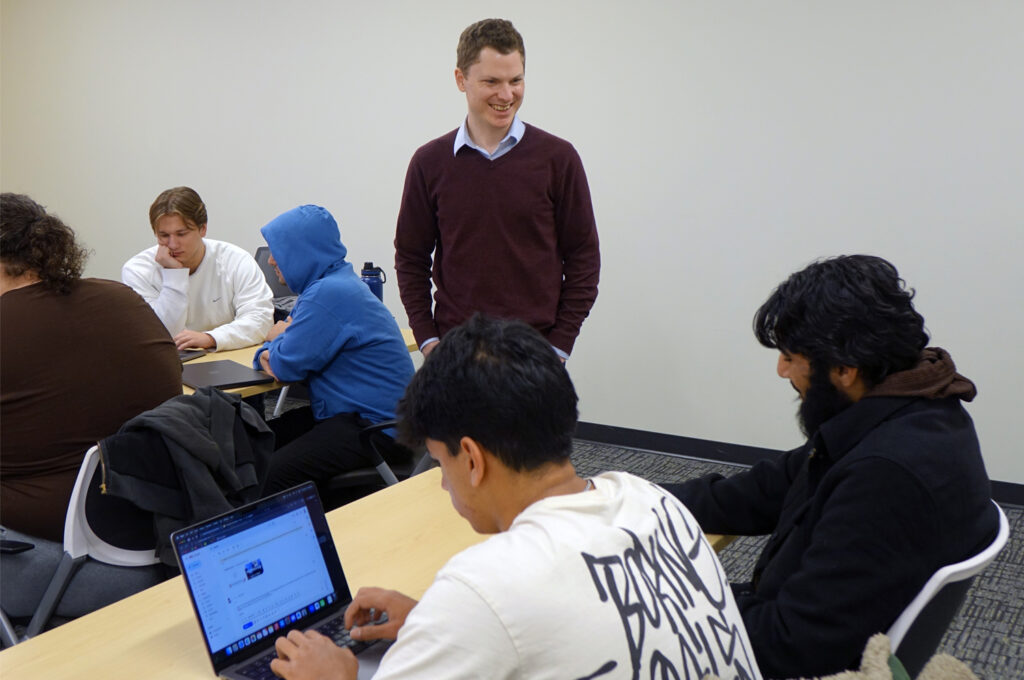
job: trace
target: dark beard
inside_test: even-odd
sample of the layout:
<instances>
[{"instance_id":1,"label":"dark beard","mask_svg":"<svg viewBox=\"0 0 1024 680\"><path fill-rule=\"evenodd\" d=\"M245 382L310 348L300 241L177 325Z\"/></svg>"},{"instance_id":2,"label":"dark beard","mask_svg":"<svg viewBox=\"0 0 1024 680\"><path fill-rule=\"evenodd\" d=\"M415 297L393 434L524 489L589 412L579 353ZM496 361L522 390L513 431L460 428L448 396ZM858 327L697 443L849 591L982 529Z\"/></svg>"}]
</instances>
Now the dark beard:
<instances>
[{"instance_id":1,"label":"dark beard","mask_svg":"<svg viewBox=\"0 0 1024 680\"><path fill-rule=\"evenodd\" d=\"M850 406L853 402L847 395L837 389L831 381L828 369L815 367L810 375L808 388L801 402L798 412L798 421L803 434L810 438L816 433L821 425Z\"/></svg>"}]
</instances>

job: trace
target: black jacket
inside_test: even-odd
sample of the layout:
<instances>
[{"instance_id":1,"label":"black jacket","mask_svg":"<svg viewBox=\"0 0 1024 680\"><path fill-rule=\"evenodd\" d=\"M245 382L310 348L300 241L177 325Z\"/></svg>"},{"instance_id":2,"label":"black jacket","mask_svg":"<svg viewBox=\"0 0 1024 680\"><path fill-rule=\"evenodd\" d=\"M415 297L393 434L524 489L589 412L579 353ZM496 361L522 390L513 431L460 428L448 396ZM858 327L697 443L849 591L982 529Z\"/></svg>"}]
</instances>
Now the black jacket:
<instances>
[{"instance_id":1,"label":"black jacket","mask_svg":"<svg viewBox=\"0 0 1024 680\"><path fill-rule=\"evenodd\" d=\"M966 558L986 547L999 526L973 423L957 398L867 397L827 421L806 445L729 478L714 475L666 487L683 501L707 532L746 535L772 534L755 566L752 585L736 597L764 677L817 676L855 667L869 635L886 631L937 568Z\"/></svg>"},{"instance_id":2,"label":"black jacket","mask_svg":"<svg viewBox=\"0 0 1024 680\"><path fill-rule=\"evenodd\" d=\"M259 498L274 443L274 436L257 412L236 395L205 387L190 395L178 396L130 420L114 435L100 442L105 493L128 500L139 508L154 513L158 555L165 564L176 565L169 539L171 532Z\"/></svg>"}]
</instances>

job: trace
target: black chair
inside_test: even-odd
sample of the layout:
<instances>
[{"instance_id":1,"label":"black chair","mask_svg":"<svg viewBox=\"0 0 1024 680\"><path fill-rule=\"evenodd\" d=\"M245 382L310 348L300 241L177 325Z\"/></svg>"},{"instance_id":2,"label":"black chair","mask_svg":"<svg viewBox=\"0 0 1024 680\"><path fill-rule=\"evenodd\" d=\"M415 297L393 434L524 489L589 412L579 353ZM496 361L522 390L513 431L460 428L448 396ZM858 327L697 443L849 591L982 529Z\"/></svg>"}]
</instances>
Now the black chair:
<instances>
[{"instance_id":1,"label":"black chair","mask_svg":"<svg viewBox=\"0 0 1024 680\"><path fill-rule=\"evenodd\" d=\"M335 476L328 481L322 490L325 496L336 497L349 489L358 487L379 488L396 484L400 481L429 469L435 461L424 450L414 451L405 447L384 434L384 430L394 428L397 424L397 420L390 420L365 427L360 433L361 448L371 460L370 466L345 472ZM385 461L385 452L393 462Z\"/></svg>"}]
</instances>

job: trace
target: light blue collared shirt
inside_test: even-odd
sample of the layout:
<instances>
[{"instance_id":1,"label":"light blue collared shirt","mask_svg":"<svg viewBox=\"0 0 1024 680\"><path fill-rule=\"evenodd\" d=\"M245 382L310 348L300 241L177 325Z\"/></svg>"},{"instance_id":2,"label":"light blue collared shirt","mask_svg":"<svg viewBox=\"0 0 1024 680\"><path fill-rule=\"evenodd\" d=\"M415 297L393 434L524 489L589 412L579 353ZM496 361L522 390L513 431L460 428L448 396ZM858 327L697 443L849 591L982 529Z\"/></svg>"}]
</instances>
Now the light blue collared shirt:
<instances>
[{"instance_id":1,"label":"light blue collared shirt","mask_svg":"<svg viewBox=\"0 0 1024 680\"><path fill-rule=\"evenodd\" d=\"M465 118L458 130L454 141L453 154L457 154L461 146L467 146L477 151L490 160L494 160L501 157L513 148L522 138L525 132L525 126L516 113L509 131L496 148L493 154L473 142L468 132Z\"/></svg>"}]
</instances>

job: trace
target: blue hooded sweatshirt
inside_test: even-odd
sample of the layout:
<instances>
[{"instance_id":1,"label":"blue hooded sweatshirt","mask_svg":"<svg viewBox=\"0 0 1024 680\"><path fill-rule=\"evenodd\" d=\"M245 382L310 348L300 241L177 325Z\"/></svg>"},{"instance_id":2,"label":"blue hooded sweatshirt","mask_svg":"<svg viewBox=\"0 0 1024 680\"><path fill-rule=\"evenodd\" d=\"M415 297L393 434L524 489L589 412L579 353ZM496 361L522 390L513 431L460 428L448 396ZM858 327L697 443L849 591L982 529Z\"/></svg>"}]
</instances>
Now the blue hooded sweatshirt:
<instances>
[{"instance_id":1,"label":"blue hooded sweatshirt","mask_svg":"<svg viewBox=\"0 0 1024 680\"><path fill-rule=\"evenodd\" d=\"M337 223L327 210L319 206L305 205L283 213L260 229L288 286L298 294L287 330L261 348L253 359L258 369L260 353L269 350L271 370L283 382L307 381L313 415L318 421L341 413L357 413L374 423L394 418L395 407L414 371L414 366L400 330L392 314L358 277L350 263L345 261L347 251L341 240Z\"/></svg>"}]
</instances>

